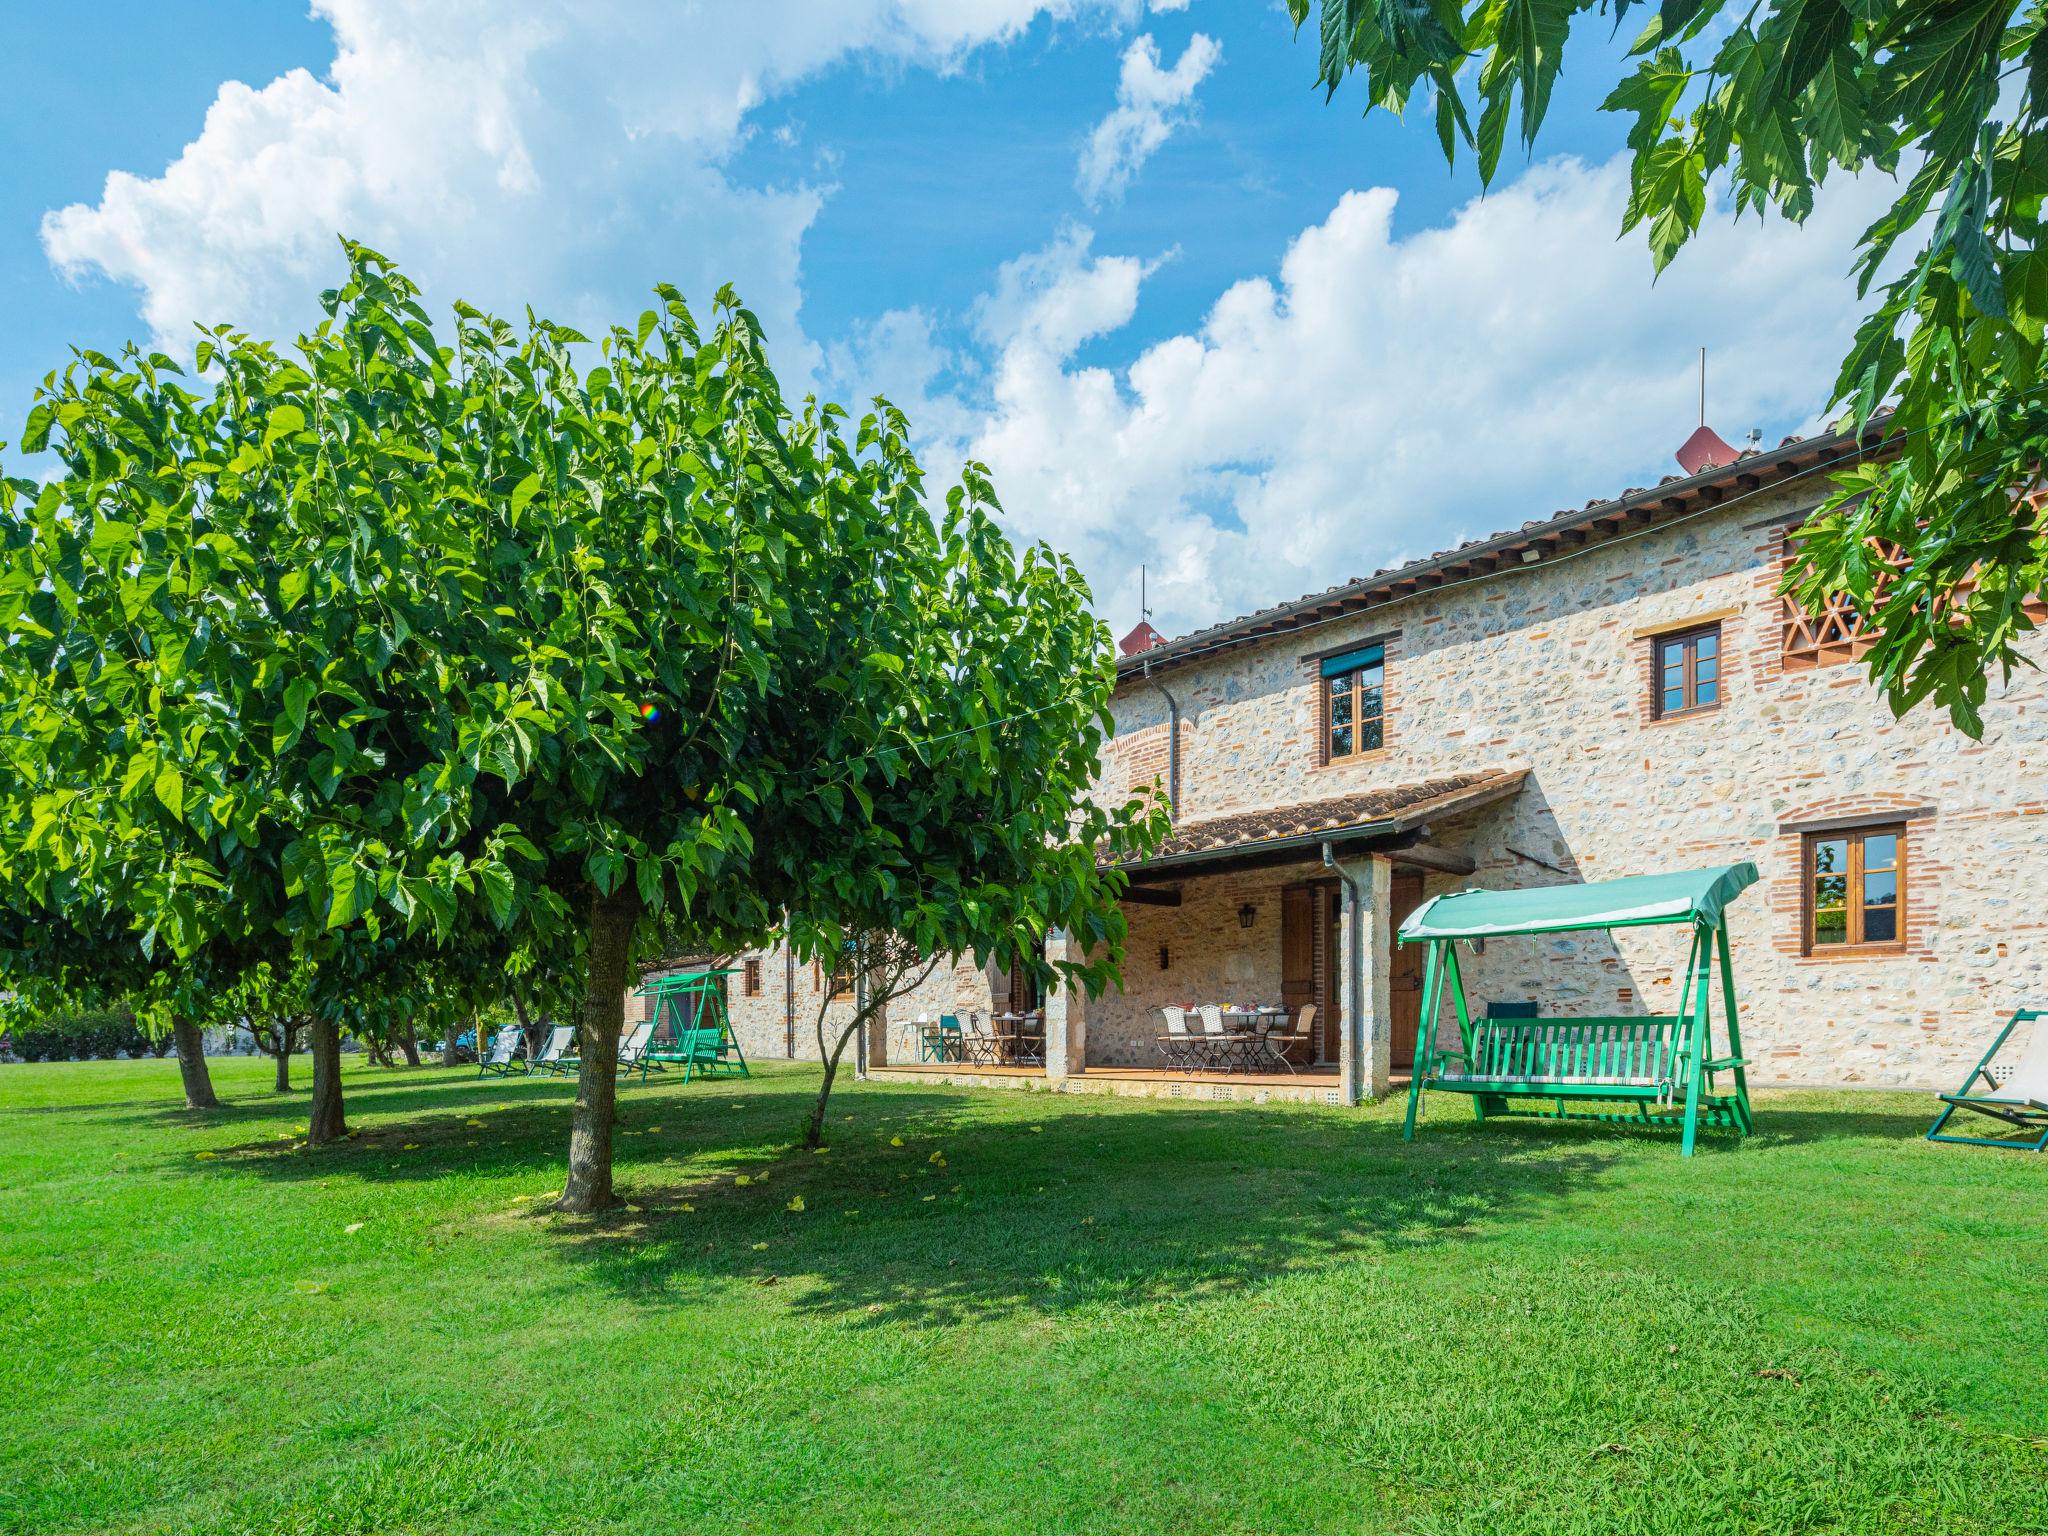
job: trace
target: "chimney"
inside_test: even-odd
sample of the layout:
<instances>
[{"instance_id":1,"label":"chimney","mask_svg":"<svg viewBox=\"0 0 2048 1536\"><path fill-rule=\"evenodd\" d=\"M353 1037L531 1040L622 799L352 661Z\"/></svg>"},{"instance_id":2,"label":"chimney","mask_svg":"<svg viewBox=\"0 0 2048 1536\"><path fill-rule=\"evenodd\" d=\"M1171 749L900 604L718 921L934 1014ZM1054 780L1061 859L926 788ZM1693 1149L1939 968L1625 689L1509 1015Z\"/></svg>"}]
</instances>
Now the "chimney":
<instances>
[{"instance_id":1,"label":"chimney","mask_svg":"<svg viewBox=\"0 0 2048 1536\"><path fill-rule=\"evenodd\" d=\"M1675 457L1688 475L1694 475L1735 462L1740 453L1703 423L1677 451Z\"/></svg>"},{"instance_id":2,"label":"chimney","mask_svg":"<svg viewBox=\"0 0 2048 1536\"><path fill-rule=\"evenodd\" d=\"M1120 654L1125 657L1134 656L1166 643L1163 637L1147 622L1141 620L1119 643Z\"/></svg>"}]
</instances>

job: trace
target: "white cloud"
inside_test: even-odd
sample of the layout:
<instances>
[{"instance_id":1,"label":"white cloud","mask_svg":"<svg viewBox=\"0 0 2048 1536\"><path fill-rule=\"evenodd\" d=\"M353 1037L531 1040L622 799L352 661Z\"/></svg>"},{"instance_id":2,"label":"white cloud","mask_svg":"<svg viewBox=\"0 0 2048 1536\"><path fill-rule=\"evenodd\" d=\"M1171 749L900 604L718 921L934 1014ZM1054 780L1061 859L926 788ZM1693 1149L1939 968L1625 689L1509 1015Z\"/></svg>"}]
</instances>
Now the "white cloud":
<instances>
[{"instance_id":1,"label":"white cloud","mask_svg":"<svg viewBox=\"0 0 2048 1536\"><path fill-rule=\"evenodd\" d=\"M1120 196L1138 170L1177 128L1192 120L1194 92L1220 58L1220 46L1210 37L1196 32L1171 69L1163 68L1159 48L1150 34L1135 38L1123 55L1115 108L1094 127L1080 160L1076 184L1091 207Z\"/></svg>"},{"instance_id":2,"label":"white cloud","mask_svg":"<svg viewBox=\"0 0 2048 1536\"><path fill-rule=\"evenodd\" d=\"M1142 0L850 0L829 6L760 3L720 8L646 0L601 7L560 0L311 0L334 34L337 55L326 78L297 69L260 87L224 83L197 135L160 175L110 174L99 201L46 214L42 233L48 257L72 277L98 275L139 288L141 314L161 345L185 348L195 319L284 333L311 320L313 296L338 273L337 232L385 249L442 301L458 296L511 311L532 300L566 323L592 325L630 313L657 279L673 280L700 301L730 278L765 321L791 374L816 361L797 328L800 241L828 188L738 186L722 166L760 102L855 55L946 71L977 47L1014 38L1038 15L1101 11L1134 22Z\"/></svg>"},{"instance_id":3,"label":"white cloud","mask_svg":"<svg viewBox=\"0 0 2048 1536\"><path fill-rule=\"evenodd\" d=\"M1396 237L1392 189L1355 191L1292 243L1276 278L1238 282L1215 301L1199 330L1147 345L1125 368L1076 365L1076 349L1135 316L1147 265L1133 257L1094 255L1087 230L1066 230L1045 249L1008 265L974 319L990 355L977 428L931 448L987 460L1013 525L1077 555L1113 628L1136 618L1138 564L1147 564L1158 625L1168 634L1308 592L1656 477L1694 424L1697 346L1713 350L1710 419L1736 441L1749 426L1802 421L1823 407L1857 310L1846 272L1855 237L1890 193L1880 178L1832 186L1805 228L1716 218L1655 285L1640 235L1616 238L1626 193L1625 166L1551 161L1434 227Z\"/></svg>"},{"instance_id":4,"label":"white cloud","mask_svg":"<svg viewBox=\"0 0 2048 1536\"><path fill-rule=\"evenodd\" d=\"M1150 0L1149 10L1154 13L1166 13L1183 11L1188 8L1190 0Z\"/></svg>"}]
</instances>

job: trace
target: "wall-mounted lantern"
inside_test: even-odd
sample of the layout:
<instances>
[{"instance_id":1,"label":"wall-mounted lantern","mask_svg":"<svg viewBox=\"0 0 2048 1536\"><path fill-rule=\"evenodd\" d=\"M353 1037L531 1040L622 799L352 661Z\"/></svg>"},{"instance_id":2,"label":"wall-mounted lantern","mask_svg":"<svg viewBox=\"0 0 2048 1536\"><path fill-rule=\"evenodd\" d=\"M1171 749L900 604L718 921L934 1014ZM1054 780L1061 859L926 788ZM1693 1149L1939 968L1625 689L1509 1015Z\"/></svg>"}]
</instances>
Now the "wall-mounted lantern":
<instances>
[{"instance_id":1,"label":"wall-mounted lantern","mask_svg":"<svg viewBox=\"0 0 2048 1536\"><path fill-rule=\"evenodd\" d=\"M1238 919L1241 929L1250 929L1254 925L1257 909L1253 903L1247 901L1238 908Z\"/></svg>"}]
</instances>

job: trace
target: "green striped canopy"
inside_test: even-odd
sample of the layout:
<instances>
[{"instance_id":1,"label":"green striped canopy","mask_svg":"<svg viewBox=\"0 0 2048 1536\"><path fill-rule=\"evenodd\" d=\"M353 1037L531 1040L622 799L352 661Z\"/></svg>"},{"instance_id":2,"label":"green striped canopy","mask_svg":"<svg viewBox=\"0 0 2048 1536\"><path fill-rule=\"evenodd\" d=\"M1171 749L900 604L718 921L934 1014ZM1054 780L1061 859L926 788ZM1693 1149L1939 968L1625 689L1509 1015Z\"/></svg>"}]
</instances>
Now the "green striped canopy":
<instances>
[{"instance_id":1,"label":"green striped canopy","mask_svg":"<svg viewBox=\"0 0 2048 1536\"><path fill-rule=\"evenodd\" d=\"M1507 890L1471 890L1434 897L1417 908L1401 926L1399 937L1404 942L1693 922L1719 928L1727 902L1760 878L1754 863L1742 862L1713 868L1619 878L1603 881Z\"/></svg>"}]
</instances>

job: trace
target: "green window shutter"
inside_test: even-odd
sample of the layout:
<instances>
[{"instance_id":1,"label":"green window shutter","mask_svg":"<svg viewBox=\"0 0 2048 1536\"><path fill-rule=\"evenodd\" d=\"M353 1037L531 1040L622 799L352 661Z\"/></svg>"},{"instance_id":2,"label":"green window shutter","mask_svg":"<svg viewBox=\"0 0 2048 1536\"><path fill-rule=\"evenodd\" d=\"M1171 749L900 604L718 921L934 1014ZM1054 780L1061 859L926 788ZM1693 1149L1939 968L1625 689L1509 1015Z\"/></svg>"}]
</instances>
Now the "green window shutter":
<instances>
[{"instance_id":1,"label":"green window shutter","mask_svg":"<svg viewBox=\"0 0 2048 1536\"><path fill-rule=\"evenodd\" d=\"M1361 649L1326 658L1320 663L1320 674L1324 679L1367 667L1383 664L1384 645L1373 645Z\"/></svg>"}]
</instances>

